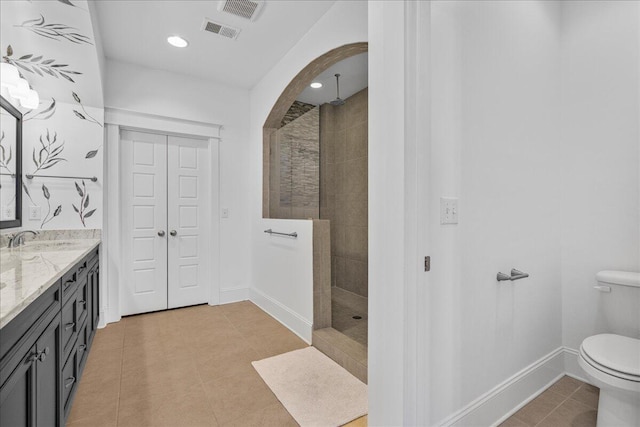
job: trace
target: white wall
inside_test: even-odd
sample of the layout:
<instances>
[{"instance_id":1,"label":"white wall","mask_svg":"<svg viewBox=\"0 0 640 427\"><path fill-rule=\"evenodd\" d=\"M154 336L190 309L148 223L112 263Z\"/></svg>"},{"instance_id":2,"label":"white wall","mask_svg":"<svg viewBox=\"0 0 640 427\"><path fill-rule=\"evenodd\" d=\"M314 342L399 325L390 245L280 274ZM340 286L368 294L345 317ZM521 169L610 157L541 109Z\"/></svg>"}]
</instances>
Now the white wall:
<instances>
[{"instance_id":1,"label":"white wall","mask_svg":"<svg viewBox=\"0 0 640 427\"><path fill-rule=\"evenodd\" d=\"M249 154L251 213L251 238L253 249L253 263L251 284L255 301L288 325L304 339L310 342L313 317L312 290L312 264L311 221L269 220L262 218L262 129L265 121L274 104L288 83L309 63L331 49L347 44L367 40L367 3L358 1L342 1L336 3L252 90L250 95L251 117ZM279 231L290 232L297 231L300 237L295 241L284 241L265 235L263 231L269 228ZM291 268L296 259L300 264Z\"/></svg>"},{"instance_id":2,"label":"white wall","mask_svg":"<svg viewBox=\"0 0 640 427\"><path fill-rule=\"evenodd\" d=\"M562 171L562 278L563 300L563 341L566 346L577 350L585 337L598 333L615 331L615 326L604 316L603 309L606 303L618 294L622 297L614 309L629 319L636 317L634 329L619 332L640 334L640 291L630 289L614 289L612 294L602 294L594 290L595 274L601 270L640 271L640 223L638 215L640 200L640 96L640 3L636 2L564 2L562 8ZM634 303L635 307L626 305L624 301Z\"/></svg>"},{"instance_id":3,"label":"white wall","mask_svg":"<svg viewBox=\"0 0 640 427\"><path fill-rule=\"evenodd\" d=\"M248 288L250 275L251 253L248 180L249 172L248 127L249 95L247 90L229 87L191 77L108 60L106 68L106 82L105 107L223 125L220 147L220 206L229 208L229 217L220 220L220 282L221 292L227 289Z\"/></svg>"},{"instance_id":4,"label":"white wall","mask_svg":"<svg viewBox=\"0 0 640 427\"><path fill-rule=\"evenodd\" d=\"M82 107L78 104L56 102L55 107L48 114L37 115L51 106L52 100L43 100L40 108L23 116L23 181L30 194L23 192L23 206L22 227L28 229L102 229L103 207L102 199L103 181L103 117L104 113L102 108ZM26 178L25 174L32 174L36 175L98 177L97 183L87 179ZM40 208L40 219L30 219L29 214L31 207ZM86 117L93 117L96 121L79 119L76 111ZM44 143L51 154L47 163L46 150L41 152ZM87 194L89 199L86 207L81 202L87 198L83 196ZM82 198L76 188L76 183L82 188ZM43 184L47 189L49 200L44 195ZM61 206L59 214L55 215L57 206ZM53 143L49 149L49 142ZM53 165L46 169L47 165Z\"/></svg>"},{"instance_id":5,"label":"white wall","mask_svg":"<svg viewBox=\"0 0 640 427\"><path fill-rule=\"evenodd\" d=\"M432 134L429 184L430 194L429 213L431 254L433 263L430 279L429 324L431 338L428 386L431 411L428 422L436 423L463 407L523 369L561 346L560 233L560 86L559 4L550 2L448 2L432 2L432 81ZM440 197L459 197L459 225L439 225ZM515 282L496 282L497 271L509 273L512 267L530 273L530 278Z\"/></svg>"}]
</instances>

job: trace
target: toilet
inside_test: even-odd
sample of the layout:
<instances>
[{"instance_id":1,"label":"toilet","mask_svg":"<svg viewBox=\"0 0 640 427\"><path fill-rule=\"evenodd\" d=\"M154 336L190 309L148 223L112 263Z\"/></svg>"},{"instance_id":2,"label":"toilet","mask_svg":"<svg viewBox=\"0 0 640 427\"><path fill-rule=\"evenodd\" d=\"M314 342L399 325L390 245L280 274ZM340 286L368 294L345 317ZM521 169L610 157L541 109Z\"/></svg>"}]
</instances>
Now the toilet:
<instances>
[{"instance_id":1,"label":"toilet","mask_svg":"<svg viewBox=\"0 0 640 427\"><path fill-rule=\"evenodd\" d=\"M596 276L598 284L595 288L604 293L603 298L610 298L609 305L604 304L603 312L613 329L620 329L624 334L618 334L616 330L611 333L599 334L586 338L580 346L578 362L592 384L600 388L597 422L597 427L624 426L640 426L640 338L640 286L640 273L613 271L601 271ZM630 309L625 312L624 307Z\"/></svg>"}]
</instances>

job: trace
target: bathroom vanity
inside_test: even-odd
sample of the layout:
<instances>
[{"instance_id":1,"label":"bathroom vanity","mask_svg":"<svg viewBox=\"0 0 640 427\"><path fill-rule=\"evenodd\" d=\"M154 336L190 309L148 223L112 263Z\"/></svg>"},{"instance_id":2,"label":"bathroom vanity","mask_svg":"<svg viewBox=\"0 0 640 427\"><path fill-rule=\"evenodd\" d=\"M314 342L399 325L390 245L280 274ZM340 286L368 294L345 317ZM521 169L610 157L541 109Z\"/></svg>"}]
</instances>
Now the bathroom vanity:
<instances>
[{"instance_id":1,"label":"bathroom vanity","mask_svg":"<svg viewBox=\"0 0 640 427\"><path fill-rule=\"evenodd\" d=\"M35 240L17 248L0 248L0 426L64 425L68 415L98 325L100 301L99 282L99 239L78 239L47 241Z\"/></svg>"}]
</instances>

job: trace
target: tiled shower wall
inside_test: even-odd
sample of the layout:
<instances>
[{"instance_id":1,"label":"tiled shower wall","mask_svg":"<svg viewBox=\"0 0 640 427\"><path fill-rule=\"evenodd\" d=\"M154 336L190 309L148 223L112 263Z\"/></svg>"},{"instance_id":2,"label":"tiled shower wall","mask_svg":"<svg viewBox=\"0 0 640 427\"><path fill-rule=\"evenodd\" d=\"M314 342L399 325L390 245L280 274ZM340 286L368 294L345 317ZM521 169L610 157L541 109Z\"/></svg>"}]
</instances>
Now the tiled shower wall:
<instances>
[{"instance_id":1,"label":"tiled shower wall","mask_svg":"<svg viewBox=\"0 0 640 427\"><path fill-rule=\"evenodd\" d=\"M319 218L319 185L320 177L319 130L319 109L316 107L277 130L273 139L270 156L270 218L298 219Z\"/></svg>"},{"instance_id":2,"label":"tiled shower wall","mask_svg":"<svg viewBox=\"0 0 640 427\"><path fill-rule=\"evenodd\" d=\"M365 297L368 296L368 89L364 89L347 99L343 106L334 106L327 104L320 106L320 160L321 164L320 207L320 219L330 219L331 232L332 274L332 286L336 286Z\"/></svg>"}]
</instances>

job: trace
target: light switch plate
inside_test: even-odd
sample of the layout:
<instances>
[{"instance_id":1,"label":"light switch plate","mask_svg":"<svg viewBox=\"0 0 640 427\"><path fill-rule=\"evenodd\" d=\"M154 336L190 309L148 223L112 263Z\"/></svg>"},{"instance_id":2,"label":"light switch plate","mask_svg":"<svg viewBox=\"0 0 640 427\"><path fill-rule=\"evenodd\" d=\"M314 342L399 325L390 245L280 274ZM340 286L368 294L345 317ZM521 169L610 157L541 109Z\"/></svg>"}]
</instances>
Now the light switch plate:
<instances>
[{"instance_id":1,"label":"light switch plate","mask_svg":"<svg viewBox=\"0 0 640 427\"><path fill-rule=\"evenodd\" d=\"M228 218L229 216L229 209L227 208L222 208L222 218Z\"/></svg>"},{"instance_id":2,"label":"light switch plate","mask_svg":"<svg viewBox=\"0 0 640 427\"><path fill-rule=\"evenodd\" d=\"M458 224L458 198L446 197L440 197L440 216L441 224Z\"/></svg>"},{"instance_id":3,"label":"light switch plate","mask_svg":"<svg viewBox=\"0 0 640 427\"><path fill-rule=\"evenodd\" d=\"M30 206L29 209L29 220L41 220L41 207L39 206Z\"/></svg>"}]
</instances>

